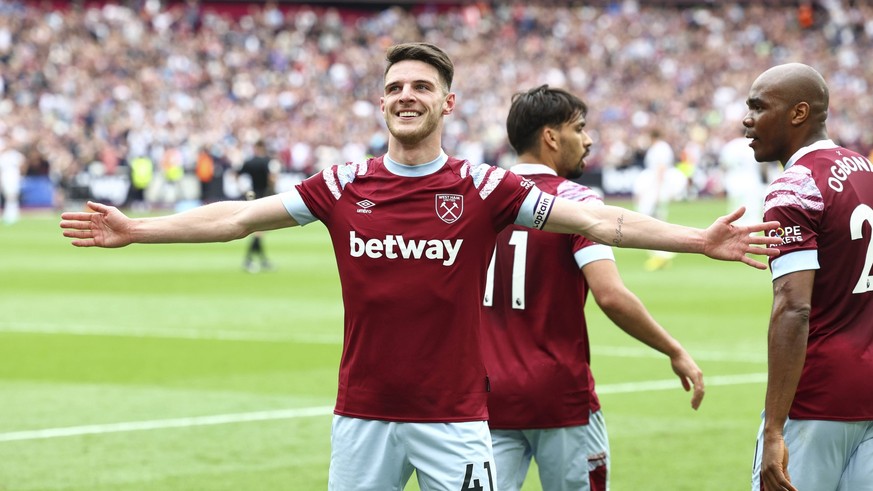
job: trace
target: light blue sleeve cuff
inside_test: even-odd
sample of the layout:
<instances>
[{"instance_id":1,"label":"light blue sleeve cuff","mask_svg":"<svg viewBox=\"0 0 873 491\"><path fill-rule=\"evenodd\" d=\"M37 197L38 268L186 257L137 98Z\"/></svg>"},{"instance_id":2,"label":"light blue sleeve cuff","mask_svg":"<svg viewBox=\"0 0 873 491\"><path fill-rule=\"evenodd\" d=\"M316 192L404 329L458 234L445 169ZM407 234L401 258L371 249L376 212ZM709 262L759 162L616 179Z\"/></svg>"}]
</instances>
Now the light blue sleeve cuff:
<instances>
[{"instance_id":1,"label":"light blue sleeve cuff","mask_svg":"<svg viewBox=\"0 0 873 491\"><path fill-rule=\"evenodd\" d=\"M817 250L803 250L801 251L793 252L780 256L771 262L771 268L773 280L790 273L806 270L816 270L821 268L817 258Z\"/></svg>"},{"instance_id":2,"label":"light blue sleeve cuff","mask_svg":"<svg viewBox=\"0 0 873 491\"><path fill-rule=\"evenodd\" d=\"M596 244L584 248L574 253L574 257L578 266L580 269L589 263L600 260L610 260L615 261L614 253L611 247L600 244Z\"/></svg>"},{"instance_id":3,"label":"light blue sleeve cuff","mask_svg":"<svg viewBox=\"0 0 873 491\"><path fill-rule=\"evenodd\" d=\"M299 225L303 226L318 220L310 211L302 199L296 187L288 191L281 193L281 199L286 210Z\"/></svg>"}]
</instances>

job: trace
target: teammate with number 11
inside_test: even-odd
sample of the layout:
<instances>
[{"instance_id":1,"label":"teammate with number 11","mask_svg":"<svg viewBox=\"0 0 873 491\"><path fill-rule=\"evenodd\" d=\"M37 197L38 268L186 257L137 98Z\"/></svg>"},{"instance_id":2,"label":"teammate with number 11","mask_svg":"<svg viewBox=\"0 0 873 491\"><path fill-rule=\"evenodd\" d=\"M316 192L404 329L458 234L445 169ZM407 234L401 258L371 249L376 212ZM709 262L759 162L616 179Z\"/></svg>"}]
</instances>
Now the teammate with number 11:
<instances>
[{"instance_id":1,"label":"teammate with number 11","mask_svg":"<svg viewBox=\"0 0 873 491\"><path fill-rule=\"evenodd\" d=\"M612 249L581 236L532 230L512 225L500 233L487 277L483 323L484 353L492 384L489 400L490 425L500 491L519 491L533 459L537 462L543 491L578 490L604 491L608 490L610 453L606 430L590 368L590 350L584 309L589 288L599 306L615 324L630 335L669 357L673 369L687 391L693 386L692 408L697 409L704 395L702 372L684 348L654 320L637 296L625 287L616 266ZM602 206L602 201L591 189L569 180L581 176L592 141L586 131L587 106L582 100L565 90L542 86L514 96L507 120L508 139L518 154L519 163L510 169L534 181L539 189L573 201Z\"/></svg>"}]
</instances>

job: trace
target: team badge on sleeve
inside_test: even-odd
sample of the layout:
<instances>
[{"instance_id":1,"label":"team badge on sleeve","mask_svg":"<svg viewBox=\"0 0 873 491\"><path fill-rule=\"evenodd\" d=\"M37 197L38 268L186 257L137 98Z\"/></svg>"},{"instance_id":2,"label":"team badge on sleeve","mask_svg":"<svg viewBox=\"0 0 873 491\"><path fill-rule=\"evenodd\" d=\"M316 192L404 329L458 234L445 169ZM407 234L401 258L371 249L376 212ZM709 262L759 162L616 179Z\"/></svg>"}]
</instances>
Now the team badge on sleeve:
<instances>
[{"instance_id":1,"label":"team badge on sleeve","mask_svg":"<svg viewBox=\"0 0 873 491\"><path fill-rule=\"evenodd\" d=\"M463 195L455 194L435 194L435 206L437 216L446 223L451 224L458 220L462 215L464 207Z\"/></svg>"}]
</instances>

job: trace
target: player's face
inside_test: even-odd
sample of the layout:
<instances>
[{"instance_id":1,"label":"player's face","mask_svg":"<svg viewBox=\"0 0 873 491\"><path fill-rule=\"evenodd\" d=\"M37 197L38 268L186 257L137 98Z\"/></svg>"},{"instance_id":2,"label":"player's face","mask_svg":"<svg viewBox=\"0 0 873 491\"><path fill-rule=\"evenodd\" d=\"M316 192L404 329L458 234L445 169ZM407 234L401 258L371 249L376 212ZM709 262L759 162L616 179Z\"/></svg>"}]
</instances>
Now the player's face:
<instances>
[{"instance_id":1,"label":"player's face","mask_svg":"<svg viewBox=\"0 0 873 491\"><path fill-rule=\"evenodd\" d=\"M560 146L559 153L559 158L557 164L557 171L560 176L570 179L574 179L580 177L583 173L585 166L585 158L590 152L590 148L593 144L593 141L584 129L586 122L584 116L580 116L577 120L561 125L559 135Z\"/></svg>"},{"instance_id":2,"label":"player's face","mask_svg":"<svg viewBox=\"0 0 873 491\"><path fill-rule=\"evenodd\" d=\"M454 106L454 94L446 92L435 67L417 60L405 60L392 65L385 76L384 94L380 101L381 109L391 135L405 145L418 143L430 136L441 131L442 116L450 114Z\"/></svg>"},{"instance_id":3,"label":"player's face","mask_svg":"<svg viewBox=\"0 0 873 491\"><path fill-rule=\"evenodd\" d=\"M784 129L789 125L789 111L786 111L785 102L778 96L772 85L768 83L766 79L758 78L751 87L747 101L748 112L744 118L745 136L752 139L749 145L754 151L756 160L760 162L771 161L784 161L784 154L788 144Z\"/></svg>"}]
</instances>

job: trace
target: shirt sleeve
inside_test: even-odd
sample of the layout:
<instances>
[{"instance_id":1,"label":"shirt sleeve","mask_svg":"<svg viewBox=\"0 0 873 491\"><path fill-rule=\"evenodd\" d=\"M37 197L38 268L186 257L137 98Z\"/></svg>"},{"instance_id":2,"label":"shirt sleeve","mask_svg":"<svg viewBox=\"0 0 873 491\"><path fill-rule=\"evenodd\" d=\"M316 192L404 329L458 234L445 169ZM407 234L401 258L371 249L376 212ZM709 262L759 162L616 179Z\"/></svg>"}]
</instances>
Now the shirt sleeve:
<instances>
[{"instance_id":1,"label":"shirt sleeve","mask_svg":"<svg viewBox=\"0 0 873 491\"><path fill-rule=\"evenodd\" d=\"M543 192L534 186L524 200L520 208L515 224L526 227L541 230L545 224L551 211L555 200L555 196L548 193Z\"/></svg>"},{"instance_id":2,"label":"shirt sleeve","mask_svg":"<svg viewBox=\"0 0 873 491\"><path fill-rule=\"evenodd\" d=\"M285 208L298 224L302 226L317 221L317 217L315 217L306 205L296 187L281 194L282 201Z\"/></svg>"},{"instance_id":3,"label":"shirt sleeve","mask_svg":"<svg viewBox=\"0 0 873 491\"><path fill-rule=\"evenodd\" d=\"M771 265L772 279L774 280L782 276L799 271L820 269L820 265L818 259L817 250L803 250L780 256L771 261Z\"/></svg>"},{"instance_id":4,"label":"shirt sleeve","mask_svg":"<svg viewBox=\"0 0 873 491\"><path fill-rule=\"evenodd\" d=\"M776 220L781 224L775 232L784 242L777 246L781 254L770 260L771 271L774 279L789 273L804 270L819 269L818 254L818 232L822 216L823 206L822 197L807 168L795 165L774 181L769 187L764 210L764 221Z\"/></svg>"},{"instance_id":5,"label":"shirt sleeve","mask_svg":"<svg viewBox=\"0 0 873 491\"><path fill-rule=\"evenodd\" d=\"M614 253L611 247L601 244L593 244L578 250L574 253L574 257L578 266L580 269L586 265L599 260L608 260L615 261Z\"/></svg>"}]
</instances>

